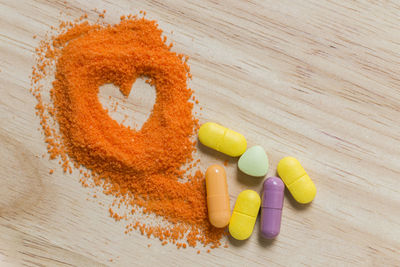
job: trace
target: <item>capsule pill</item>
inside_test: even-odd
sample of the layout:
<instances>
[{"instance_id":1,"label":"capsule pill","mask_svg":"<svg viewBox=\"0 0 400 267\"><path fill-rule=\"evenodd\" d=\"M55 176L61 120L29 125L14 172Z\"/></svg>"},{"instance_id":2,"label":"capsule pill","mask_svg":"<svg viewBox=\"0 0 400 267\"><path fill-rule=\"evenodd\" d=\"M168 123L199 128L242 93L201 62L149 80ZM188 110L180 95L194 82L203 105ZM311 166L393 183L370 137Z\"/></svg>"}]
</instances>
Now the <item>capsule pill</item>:
<instances>
[{"instance_id":1,"label":"capsule pill","mask_svg":"<svg viewBox=\"0 0 400 267\"><path fill-rule=\"evenodd\" d=\"M297 202L304 204L311 202L314 198L316 194L316 188L313 182L304 169L301 165L299 161L293 157L286 157L281 159L277 167L277 171L280 176L287 187L289 191Z\"/></svg>"},{"instance_id":2,"label":"capsule pill","mask_svg":"<svg viewBox=\"0 0 400 267\"><path fill-rule=\"evenodd\" d=\"M228 188L225 169L219 165L215 164L208 167L205 175L206 179L207 205L209 220L212 225L218 228L224 227L228 225L230 220L230 206Z\"/></svg>"},{"instance_id":3,"label":"capsule pill","mask_svg":"<svg viewBox=\"0 0 400 267\"><path fill-rule=\"evenodd\" d=\"M207 122L200 127L198 136L201 143L206 146L228 155L234 157L240 156L246 151L247 143L245 137L241 134L220 125L216 123L211 122Z\"/></svg>"},{"instance_id":4,"label":"capsule pill","mask_svg":"<svg viewBox=\"0 0 400 267\"><path fill-rule=\"evenodd\" d=\"M261 209L261 220L260 218L261 226L261 235L265 238L270 239L274 238L278 235L280 231L282 212L283 203L284 199L284 190L285 186L281 179L277 177L271 177L266 179L263 185L263 189Z\"/></svg>"},{"instance_id":5,"label":"capsule pill","mask_svg":"<svg viewBox=\"0 0 400 267\"><path fill-rule=\"evenodd\" d=\"M250 237L253 231L256 220L260 207L261 199L257 192L250 190L245 190L240 193L237 198L233 212L230 220L229 227L229 231L232 237L238 240L244 240Z\"/></svg>"}]
</instances>

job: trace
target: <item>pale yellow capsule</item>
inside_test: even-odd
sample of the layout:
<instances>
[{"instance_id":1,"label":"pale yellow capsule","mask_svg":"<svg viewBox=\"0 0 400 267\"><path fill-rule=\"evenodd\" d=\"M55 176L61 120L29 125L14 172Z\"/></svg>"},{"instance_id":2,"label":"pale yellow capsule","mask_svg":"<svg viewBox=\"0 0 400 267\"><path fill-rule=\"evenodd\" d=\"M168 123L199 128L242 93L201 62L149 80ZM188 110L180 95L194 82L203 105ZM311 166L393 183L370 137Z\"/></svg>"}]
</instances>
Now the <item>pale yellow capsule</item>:
<instances>
[{"instance_id":1,"label":"pale yellow capsule","mask_svg":"<svg viewBox=\"0 0 400 267\"><path fill-rule=\"evenodd\" d=\"M296 201L300 203L305 204L311 202L314 198L316 194L316 188L313 182L304 169L301 165L299 161L293 157L286 157L281 159L277 167L277 171L279 175Z\"/></svg>"},{"instance_id":2,"label":"pale yellow capsule","mask_svg":"<svg viewBox=\"0 0 400 267\"><path fill-rule=\"evenodd\" d=\"M220 125L212 122L207 122L200 127L198 136L201 143L206 146L233 157L241 156L246 150L247 144L245 137L241 134Z\"/></svg>"},{"instance_id":3,"label":"pale yellow capsule","mask_svg":"<svg viewBox=\"0 0 400 267\"><path fill-rule=\"evenodd\" d=\"M232 237L238 240L244 240L250 237L253 231L256 220L260 207L261 201L260 197L258 193L252 190L245 190L240 193L237 198L233 212L230 220L229 227L229 231Z\"/></svg>"}]
</instances>

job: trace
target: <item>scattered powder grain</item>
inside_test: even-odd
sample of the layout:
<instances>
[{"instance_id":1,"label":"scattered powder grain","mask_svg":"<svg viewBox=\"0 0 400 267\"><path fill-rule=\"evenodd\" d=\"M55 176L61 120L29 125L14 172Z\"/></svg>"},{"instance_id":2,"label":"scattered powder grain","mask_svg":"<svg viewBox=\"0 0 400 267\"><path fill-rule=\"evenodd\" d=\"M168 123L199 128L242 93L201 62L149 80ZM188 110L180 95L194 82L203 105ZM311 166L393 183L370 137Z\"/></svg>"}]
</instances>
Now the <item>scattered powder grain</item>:
<instances>
[{"instance_id":1,"label":"scattered powder grain","mask_svg":"<svg viewBox=\"0 0 400 267\"><path fill-rule=\"evenodd\" d=\"M195 246L197 242L214 247L219 247L224 230L214 228L208 223L203 173L198 170L192 175L186 175L182 166L193 161L192 155L195 149L193 138L198 128L198 122L192 115L193 103L191 99L193 91L187 87L187 79L191 77L185 56L172 51L156 22L130 15L121 17L121 23L114 25L109 25L103 22L91 25L87 21L81 22L89 17L85 15L74 22L61 22L55 34L42 41L36 50L37 60L32 72L31 91L38 101L36 108L45 138L50 159L58 159L65 173L72 173L73 169L78 169L83 187L88 187L91 183L103 188L104 193L115 197L113 204L109 209L110 216L117 221L122 219L128 221L125 233L136 230L149 237L153 236L159 239L163 244L172 243L178 247ZM135 80L141 77L146 78L148 83L156 88L156 100L151 114L140 130L135 130L113 120L98 100L99 86L111 83L119 87L124 96L128 96ZM153 225L141 222L133 215L130 223L126 213L119 213L116 209L122 205L128 207L129 214L134 215L138 209L145 214L153 214L164 220L165 224ZM47 90L43 83L55 68L55 77L50 90L50 100L46 100L43 93Z\"/></svg>"}]
</instances>

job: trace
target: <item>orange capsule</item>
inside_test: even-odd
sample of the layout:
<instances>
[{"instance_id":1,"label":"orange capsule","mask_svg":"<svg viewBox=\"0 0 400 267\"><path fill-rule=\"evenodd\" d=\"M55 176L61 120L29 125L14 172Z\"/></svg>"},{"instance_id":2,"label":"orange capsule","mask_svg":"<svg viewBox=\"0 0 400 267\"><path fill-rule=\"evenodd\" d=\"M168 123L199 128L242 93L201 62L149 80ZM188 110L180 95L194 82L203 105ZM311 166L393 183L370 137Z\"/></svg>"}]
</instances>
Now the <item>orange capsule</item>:
<instances>
[{"instance_id":1,"label":"orange capsule","mask_svg":"<svg viewBox=\"0 0 400 267\"><path fill-rule=\"evenodd\" d=\"M209 220L212 225L219 228L226 227L229 223L231 214L230 213L230 207L228 189L225 168L219 165L215 164L210 166L207 170L205 175L206 177L207 204Z\"/></svg>"}]
</instances>

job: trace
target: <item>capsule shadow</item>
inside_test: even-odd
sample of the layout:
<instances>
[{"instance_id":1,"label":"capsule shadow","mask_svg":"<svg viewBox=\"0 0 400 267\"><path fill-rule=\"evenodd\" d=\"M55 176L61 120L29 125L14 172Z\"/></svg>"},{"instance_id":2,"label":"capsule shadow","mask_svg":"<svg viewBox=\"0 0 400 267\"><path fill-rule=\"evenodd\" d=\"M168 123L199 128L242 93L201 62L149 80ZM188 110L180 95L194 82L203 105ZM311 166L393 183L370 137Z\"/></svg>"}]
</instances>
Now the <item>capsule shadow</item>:
<instances>
[{"instance_id":1,"label":"capsule shadow","mask_svg":"<svg viewBox=\"0 0 400 267\"><path fill-rule=\"evenodd\" d=\"M228 241L230 245L231 243L231 245L236 247L240 247L244 245L245 245L248 240L249 239L243 240L238 240L234 238L230 235L228 235Z\"/></svg>"},{"instance_id":2,"label":"capsule shadow","mask_svg":"<svg viewBox=\"0 0 400 267\"><path fill-rule=\"evenodd\" d=\"M277 238L271 239L267 239L263 237L262 236L260 232L258 235L258 244L263 247L269 247L273 245L275 243L276 239Z\"/></svg>"},{"instance_id":3,"label":"capsule shadow","mask_svg":"<svg viewBox=\"0 0 400 267\"><path fill-rule=\"evenodd\" d=\"M228 162L228 164L232 164L234 163L236 164L239 157L233 157L226 155L221 152L215 150L205 146L197 139L197 146L196 144L198 151L199 151L207 155L219 160Z\"/></svg>"},{"instance_id":4,"label":"capsule shadow","mask_svg":"<svg viewBox=\"0 0 400 267\"><path fill-rule=\"evenodd\" d=\"M312 202L307 204L302 204L297 202L293 197L287 188L285 186L285 193L284 191L285 197L288 200L292 207L293 207L298 210L305 210L309 208L312 204Z\"/></svg>"}]
</instances>

